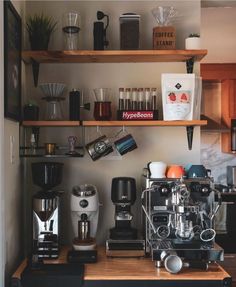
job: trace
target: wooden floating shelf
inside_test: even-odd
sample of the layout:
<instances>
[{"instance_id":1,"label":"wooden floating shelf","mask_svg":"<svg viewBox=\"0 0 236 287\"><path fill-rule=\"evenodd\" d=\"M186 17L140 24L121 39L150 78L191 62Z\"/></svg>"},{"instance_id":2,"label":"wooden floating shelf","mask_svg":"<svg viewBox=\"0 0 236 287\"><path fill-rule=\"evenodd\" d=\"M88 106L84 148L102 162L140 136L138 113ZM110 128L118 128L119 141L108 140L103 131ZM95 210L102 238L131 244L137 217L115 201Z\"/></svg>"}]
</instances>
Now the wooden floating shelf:
<instances>
[{"instance_id":1,"label":"wooden floating shelf","mask_svg":"<svg viewBox=\"0 0 236 287\"><path fill-rule=\"evenodd\" d=\"M83 126L108 126L106 127L113 126L158 126L162 127L167 126L202 126L207 124L207 121L202 120L184 121L160 121L156 120L154 121L83 121Z\"/></svg>"},{"instance_id":2,"label":"wooden floating shelf","mask_svg":"<svg viewBox=\"0 0 236 287\"><path fill-rule=\"evenodd\" d=\"M22 126L35 127L76 127L81 125L80 122L81 121L23 121L22 124Z\"/></svg>"},{"instance_id":3,"label":"wooden floating shelf","mask_svg":"<svg viewBox=\"0 0 236 287\"><path fill-rule=\"evenodd\" d=\"M78 121L24 121L22 122L22 126L29 127L34 127L32 126L41 127L71 127L84 126L88 127L91 126L104 126L108 127L117 126L150 126L200 126L208 125L206 120L181 121L164 121L156 120L154 121L82 121L82 123Z\"/></svg>"},{"instance_id":4,"label":"wooden floating shelf","mask_svg":"<svg viewBox=\"0 0 236 287\"><path fill-rule=\"evenodd\" d=\"M32 60L38 63L116 63L135 62L133 63L142 62L183 62L188 60L192 58L196 61L200 61L203 57L207 55L207 50L108 50L104 51L84 50L76 50L71 51L22 51L22 57L25 62L29 64L33 61Z\"/></svg>"}]
</instances>

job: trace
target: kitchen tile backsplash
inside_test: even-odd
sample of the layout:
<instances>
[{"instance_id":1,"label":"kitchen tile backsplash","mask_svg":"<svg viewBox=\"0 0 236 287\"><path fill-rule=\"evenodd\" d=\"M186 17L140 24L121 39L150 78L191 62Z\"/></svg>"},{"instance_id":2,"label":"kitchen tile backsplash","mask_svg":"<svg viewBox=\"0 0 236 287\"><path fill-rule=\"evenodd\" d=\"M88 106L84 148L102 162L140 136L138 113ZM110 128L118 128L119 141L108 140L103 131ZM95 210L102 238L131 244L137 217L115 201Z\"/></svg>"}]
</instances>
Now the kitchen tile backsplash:
<instances>
[{"instance_id":1,"label":"kitchen tile backsplash","mask_svg":"<svg viewBox=\"0 0 236 287\"><path fill-rule=\"evenodd\" d=\"M235 155L226 154L221 152L221 134L219 133L210 133L202 132L201 135L201 163L207 167L209 169L211 169L212 175L214 177L214 181L217 183L226 184L226 166L231 165L236 165L236 159Z\"/></svg>"}]
</instances>

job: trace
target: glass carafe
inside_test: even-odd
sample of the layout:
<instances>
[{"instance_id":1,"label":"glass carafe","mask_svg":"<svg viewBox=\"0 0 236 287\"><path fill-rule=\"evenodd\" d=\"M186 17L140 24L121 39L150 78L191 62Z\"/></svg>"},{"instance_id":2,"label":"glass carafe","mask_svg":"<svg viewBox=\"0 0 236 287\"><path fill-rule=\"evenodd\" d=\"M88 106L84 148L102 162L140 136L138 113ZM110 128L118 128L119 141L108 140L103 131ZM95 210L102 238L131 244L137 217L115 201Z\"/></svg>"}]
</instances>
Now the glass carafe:
<instances>
[{"instance_id":1,"label":"glass carafe","mask_svg":"<svg viewBox=\"0 0 236 287\"><path fill-rule=\"evenodd\" d=\"M54 98L48 99L47 97L46 104L46 109L45 120L61 120L63 119L63 115L61 105L61 100L59 99Z\"/></svg>"}]
</instances>

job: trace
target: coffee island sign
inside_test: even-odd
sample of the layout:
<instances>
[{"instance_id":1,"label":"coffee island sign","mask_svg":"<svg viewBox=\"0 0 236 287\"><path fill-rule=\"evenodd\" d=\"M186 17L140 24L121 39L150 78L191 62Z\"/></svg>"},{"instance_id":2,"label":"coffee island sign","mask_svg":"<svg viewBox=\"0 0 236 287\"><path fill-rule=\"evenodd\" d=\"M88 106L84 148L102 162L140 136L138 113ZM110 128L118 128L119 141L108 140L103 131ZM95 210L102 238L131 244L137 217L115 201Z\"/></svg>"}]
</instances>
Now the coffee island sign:
<instances>
[{"instance_id":1,"label":"coffee island sign","mask_svg":"<svg viewBox=\"0 0 236 287\"><path fill-rule=\"evenodd\" d=\"M176 32L175 27L171 26L161 26L159 27L154 27L153 30L153 49L157 49L170 50L175 49L176 43Z\"/></svg>"}]
</instances>

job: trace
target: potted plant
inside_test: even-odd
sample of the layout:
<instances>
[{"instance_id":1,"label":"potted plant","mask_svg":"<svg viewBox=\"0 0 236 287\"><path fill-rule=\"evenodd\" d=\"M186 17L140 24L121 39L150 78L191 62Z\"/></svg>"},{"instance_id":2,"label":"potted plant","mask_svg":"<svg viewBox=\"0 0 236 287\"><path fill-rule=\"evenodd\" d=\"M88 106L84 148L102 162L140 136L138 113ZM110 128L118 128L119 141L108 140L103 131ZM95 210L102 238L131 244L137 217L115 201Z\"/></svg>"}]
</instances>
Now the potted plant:
<instances>
[{"instance_id":1,"label":"potted plant","mask_svg":"<svg viewBox=\"0 0 236 287\"><path fill-rule=\"evenodd\" d=\"M48 48L50 37L51 35L54 31L57 24L52 18L44 15L43 14L39 15L35 14L34 16L30 16L27 20L26 24L26 28L28 32L30 44L31 44L31 49L34 50L47 50Z\"/></svg>"},{"instance_id":2,"label":"potted plant","mask_svg":"<svg viewBox=\"0 0 236 287\"><path fill-rule=\"evenodd\" d=\"M190 49L188 50L195 49L200 49L201 47L201 42L200 35L196 33L191 33L193 34L190 34L188 38L185 39L185 49Z\"/></svg>"}]
</instances>

